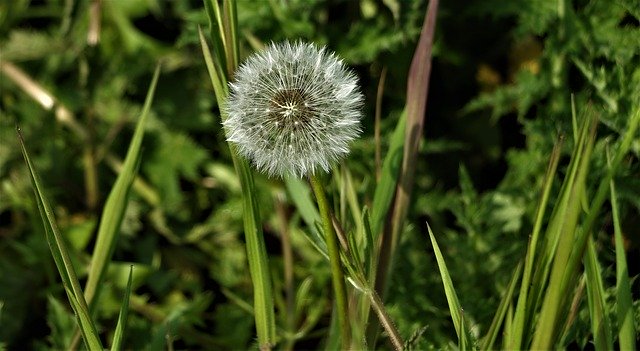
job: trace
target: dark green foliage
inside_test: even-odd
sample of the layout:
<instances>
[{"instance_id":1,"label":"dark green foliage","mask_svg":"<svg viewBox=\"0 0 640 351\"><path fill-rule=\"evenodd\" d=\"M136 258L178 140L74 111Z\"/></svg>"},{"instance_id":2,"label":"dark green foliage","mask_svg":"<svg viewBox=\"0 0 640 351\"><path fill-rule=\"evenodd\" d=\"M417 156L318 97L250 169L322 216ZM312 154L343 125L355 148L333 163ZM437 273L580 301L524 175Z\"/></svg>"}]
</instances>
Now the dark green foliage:
<instances>
[{"instance_id":1,"label":"dark green foliage","mask_svg":"<svg viewBox=\"0 0 640 351\"><path fill-rule=\"evenodd\" d=\"M0 348L66 348L75 333L74 317L49 252L33 193L14 130L18 122L84 286L101 211L133 134L156 62L164 64L146 129L137 181L132 191L111 266L107 272L95 314L103 341L113 337L130 263L134 264L131 305L124 343L126 349L163 349L169 343L180 349L243 349L256 346L251 284L244 242L240 188L220 123L219 110L200 49L197 27L207 28L207 17L200 1L102 1L100 41L96 47L87 44L91 1L17 1L0 2L0 64L13 63L57 102L50 108L37 103L3 69L0 73ZM558 172L564 176L573 144L572 95L578 112L590 107L601 115L586 189L590 199L607 171L605 147L617 148L633 109L640 104L640 7L636 1L459 0L441 2L436 30L433 67L423 141L418 161L408 224L399 243L385 303L401 334L416 350L455 347L456 339L435 258L428 243L426 220L431 226L445 259L467 323L476 338L485 334L516 266L525 253L551 151L559 137L566 138ZM237 1L241 59L266 42L288 39L311 40L335 50L359 75L366 98L363 138L355 142L346 166L350 170L357 199L371 208L375 187L373 121L377 84L383 67L389 68L382 102L381 143L384 157L406 98L406 77L427 5L426 1L372 0L346 1ZM256 176L256 189L275 288L277 332L281 339L285 325L280 215L274 199L282 200L295 255L296 327L302 330L294 348L315 349L322 346L331 321L330 269L302 232L315 231L301 218L283 181ZM640 147L636 138L615 179L630 276L637 276L640 245ZM615 325L615 261L611 212L607 204L593 227L611 319ZM586 297L563 338L563 344L584 348L592 339ZM335 179L327 178L330 199L345 229L354 231L357 225L343 206ZM640 319L638 280L632 280L635 318ZM562 176L552 184L550 207L556 203ZM60 107L71 113L75 123L60 117ZM384 338L378 338L378 348L387 349Z\"/></svg>"}]
</instances>

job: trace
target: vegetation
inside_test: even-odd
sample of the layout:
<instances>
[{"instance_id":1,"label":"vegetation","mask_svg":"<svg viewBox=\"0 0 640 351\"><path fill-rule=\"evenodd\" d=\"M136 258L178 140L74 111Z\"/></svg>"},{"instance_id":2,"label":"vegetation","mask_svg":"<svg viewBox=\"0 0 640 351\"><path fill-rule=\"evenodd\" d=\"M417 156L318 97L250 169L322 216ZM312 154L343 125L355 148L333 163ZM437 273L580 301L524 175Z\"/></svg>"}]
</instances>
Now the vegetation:
<instances>
[{"instance_id":1,"label":"vegetation","mask_svg":"<svg viewBox=\"0 0 640 351\"><path fill-rule=\"evenodd\" d=\"M636 0L400 1L396 0L186 1L132 0L123 1L16 0L0 4L0 349L342 349L542 349L557 348L634 349L640 345L640 270L640 8ZM310 179L270 177L253 169L224 135L225 103L236 66L268 43L299 39L326 46L356 72L365 98L361 137L352 143L350 156ZM336 272L346 277L346 297L335 295Z\"/></svg>"}]
</instances>

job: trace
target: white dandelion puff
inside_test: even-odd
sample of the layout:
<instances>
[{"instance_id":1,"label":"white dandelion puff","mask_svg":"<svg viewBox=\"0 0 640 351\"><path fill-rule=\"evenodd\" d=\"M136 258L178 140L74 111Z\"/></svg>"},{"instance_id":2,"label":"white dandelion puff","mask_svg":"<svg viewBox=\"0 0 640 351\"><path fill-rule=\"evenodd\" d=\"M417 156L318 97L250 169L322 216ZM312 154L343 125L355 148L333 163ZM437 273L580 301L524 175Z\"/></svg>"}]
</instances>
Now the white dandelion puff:
<instances>
[{"instance_id":1,"label":"white dandelion puff","mask_svg":"<svg viewBox=\"0 0 640 351\"><path fill-rule=\"evenodd\" d=\"M348 155L350 142L360 134L361 109L363 97L358 87L357 77L347 69L341 60L324 48L319 49L312 44L300 42L293 43L286 42L272 45L248 58L235 73L235 82L230 83L230 95L224 107L227 117L224 123L228 141L236 144L240 153L247 158L260 170L272 176L294 175L300 177L314 174L319 169L329 172L330 164Z\"/></svg>"}]
</instances>

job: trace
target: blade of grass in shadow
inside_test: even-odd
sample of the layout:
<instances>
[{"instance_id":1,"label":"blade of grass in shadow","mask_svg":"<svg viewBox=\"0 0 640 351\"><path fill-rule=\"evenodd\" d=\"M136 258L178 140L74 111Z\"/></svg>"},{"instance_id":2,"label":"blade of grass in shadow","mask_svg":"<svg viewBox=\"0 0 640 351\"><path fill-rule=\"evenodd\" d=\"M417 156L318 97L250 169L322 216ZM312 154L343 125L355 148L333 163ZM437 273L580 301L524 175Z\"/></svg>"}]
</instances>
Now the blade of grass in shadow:
<instances>
[{"instance_id":1,"label":"blade of grass in shadow","mask_svg":"<svg viewBox=\"0 0 640 351\"><path fill-rule=\"evenodd\" d=\"M615 243L616 263L616 290L618 337L620 350L636 350L636 338L637 332L634 327L633 305L631 291L631 285L628 274L627 261L620 223L617 198L614 179L610 180L610 199L612 211L613 222ZM607 162L610 168L611 164L610 156L607 148Z\"/></svg>"},{"instance_id":2,"label":"blade of grass in shadow","mask_svg":"<svg viewBox=\"0 0 640 351\"><path fill-rule=\"evenodd\" d=\"M133 265L131 265L129 273L128 280L119 315L118 320L114 334L112 344L112 350L121 350L124 337L124 333L126 329L128 315L129 309L129 300L131 293L132 280L133 272Z\"/></svg>"},{"instance_id":3,"label":"blade of grass in shadow","mask_svg":"<svg viewBox=\"0 0 640 351\"><path fill-rule=\"evenodd\" d=\"M564 138L561 136L554 146L544 178L542 195L536 211L535 221L530 240L528 244L523 273L515 314L513 318L513 323L512 334L510 332L507 345L509 349L519 349L521 348L524 331L530 329L526 321L530 321L535 311L535 306L530 305L529 293L532 286L532 276L536 259L540 256L537 252L539 244L542 225L549 199L551 189L560 157L560 153ZM491 348L489 346L485 349Z\"/></svg>"},{"instance_id":4,"label":"blade of grass in shadow","mask_svg":"<svg viewBox=\"0 0 640 351\"><path fill-rule=\"evenodd\" d=\"M457 333L460 345L472 345L470 341L472 340L468 330L464 322L462 308L460 304L454 287L445 262L434 235L429 225L427 224L428 233L434 252L442 280L453 323Z\"/></svg>"},{"instance_id":5,"label":"blade of grass in shadow","mask_svg":"<svg viewBox=\"0 0 640 351\"><path fill-rule=\"evenodd\" d=\"M273 295L268 259L255 192L253 174L246 160L239 156L235 146L229 143L230 152L235 169L240 181L242 193L244 231L249 268L253 285L254 301L254 314L259 346L261 350L269 350L275 343L275 319ZM209 19L211 39L214 43L214 60L201 30L198 31L205 61L221 112L221 118L224 122L226 118L223 108L228 95L227 77L232 77L237 65L237 17L235 1L231 0L224 0L222 16L217 0L204 0L205 8ZM226 74L222 67L227 67Z\"/></svg>"},{"instance_id":6,"label":"blade of grass in shadow","mask_svg":"<svg viewBox=\"0 0 640 351\"><path fill-rule=\"evenodd\" d=\"M382 103L384 88L387 72L387 68L388 67L384 66L381 72L378 84L376 98L374 126L375 155L376 181L380 181L381 173L381 148L380 135L381 119Z\"/></svg>"},{"instance_id":7,"label":"blade of grass in shadow","mask_svg":"<svg viewBox=\"0 0 640 351\"><path fill-rule=\"evenodd\" d=\"M387 277L391 268L392 258L407 215L410 197L412 191L416 161L424 124L431 67L431 60L438 4L438 0L431 0L428 6L418 44L414 54L408 75L407 88L407 102L406 106L407 116L402 164L398 178L392 210L390 215L391 219L385 226L382 236L382 241L378 269L375 283L376 289L383 297L386 289ZM374 222L374 230L378 228Z\"/></svg>"},{"instance_id":8,"label":"blade of grass in shadow","mask_svg":"<svg viewBox=\"0 0 640 351\"><path fill-rule=\"evenodd\" d=\"M68 251L66 245L57 225L53 212L45 195L39 178L29 156L21 133L18 127L17 131L23 156L28 169L42 221L44 226L47 241L49 245L55 263L60 275L70 303L75 313L80 330L82 334L85 345L89 350L103 350L96 328L92 320L87 303L85 299Z\"/></svg>"},{"instance_id":9,"label":"blade of grass in shadow","mask_svg":"<svg viewBox=\"0 0 640 351\"><path fill-rule=\"evenodd\" d=\"M611 326L607 313L606 303L604 295L604 286L601 273L601 267L597 260L595 245L591 236L588 236L587 251L584 260L586 279L587 296L589 309L589 314L591 322L591 329L594 339L594 345L596 350L613 350Z\"/></svg>"},{"instance_id":10,"label":"blade of grass in shadow","mask_svg":"<svg viewBox=\"0 0 640 351\"><path fill-rule=\"evenodd\" d=\"M160 72L160 64L156 68L146 96L145 102L126 156L123 167L107 199L102 213L95 246L93 252L85 290L85 296L92 311L93 310L97 293L116 245L122 220L127 207L128 199L132 184L136 174L141 152L141 147L144 134L146 120L150 110Z\"/></svg>"}]
</instances>

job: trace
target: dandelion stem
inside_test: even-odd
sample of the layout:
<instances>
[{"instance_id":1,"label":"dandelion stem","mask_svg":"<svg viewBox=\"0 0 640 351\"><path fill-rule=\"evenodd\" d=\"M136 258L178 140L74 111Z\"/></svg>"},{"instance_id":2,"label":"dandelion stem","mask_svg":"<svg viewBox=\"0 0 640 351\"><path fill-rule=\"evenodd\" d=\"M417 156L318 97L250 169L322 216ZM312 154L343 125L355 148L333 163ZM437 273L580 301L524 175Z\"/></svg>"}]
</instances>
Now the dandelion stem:
<instances>
[{"instance_id":1,"label":"dandelion stem","mask_svg":"<svg viewBox=\"0 0 640 351\"><path fill-rule=\"evenodd\" d=\"M348 319L348 313L346 289L343 271L340 259L340 255L337 236L333 227L328 203L322 183L314 174L309 177L317 201L321 217L327 245L331 268L333 285L341 334L342 346L343 350L349 349L351 334Z\"/></svg>"}]
</instances>

